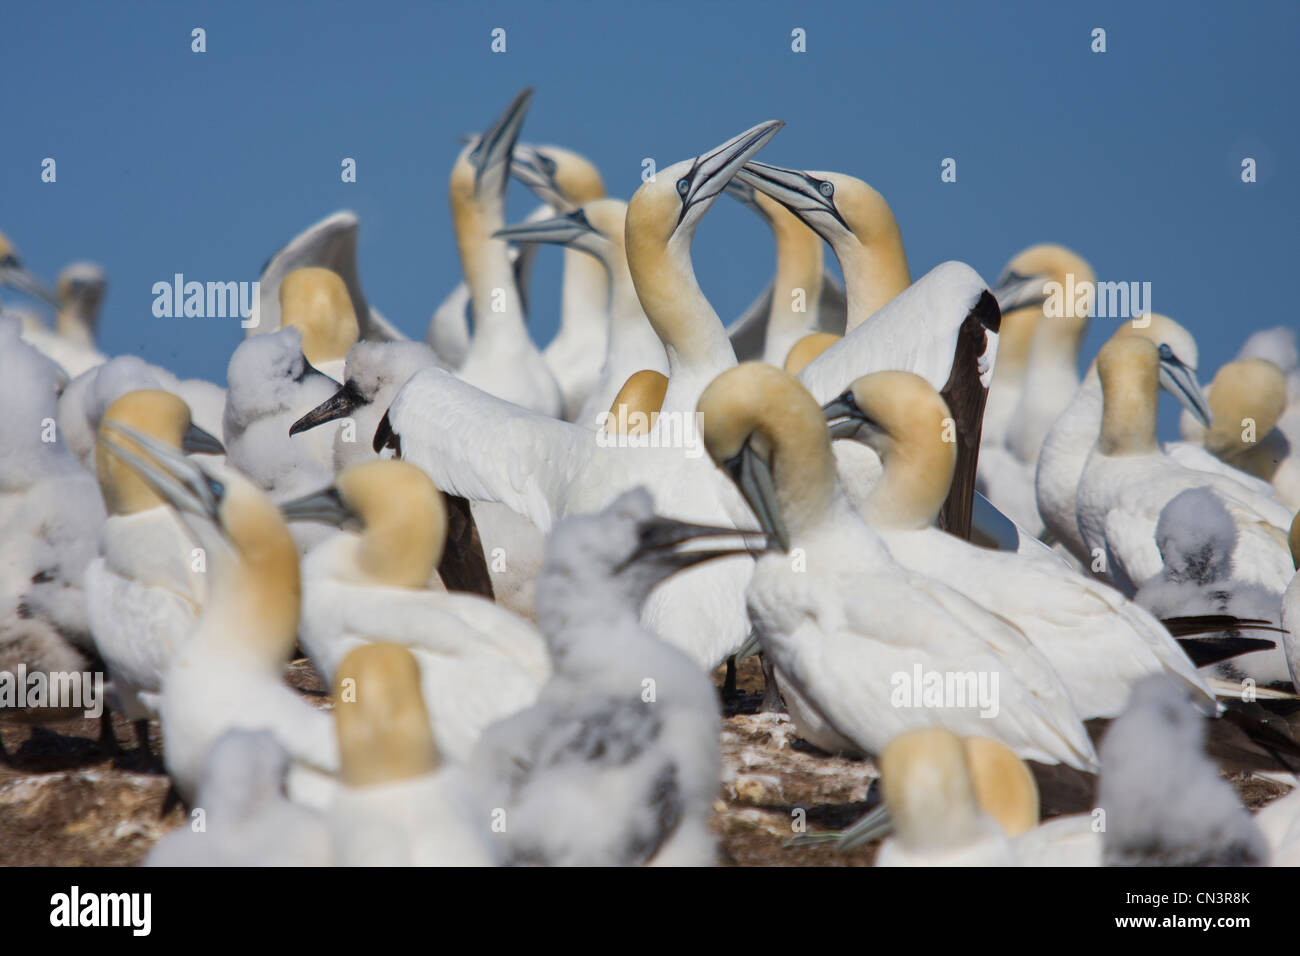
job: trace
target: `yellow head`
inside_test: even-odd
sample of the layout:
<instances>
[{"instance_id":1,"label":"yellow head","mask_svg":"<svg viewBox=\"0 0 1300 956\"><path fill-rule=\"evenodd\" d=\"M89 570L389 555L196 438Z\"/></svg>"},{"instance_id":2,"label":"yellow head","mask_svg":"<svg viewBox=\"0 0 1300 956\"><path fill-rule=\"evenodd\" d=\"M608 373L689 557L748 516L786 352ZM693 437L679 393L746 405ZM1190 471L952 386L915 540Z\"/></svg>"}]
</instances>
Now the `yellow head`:
<instances>
[{"instance_id":1,"label":"yellow head","mask_svg":"<svg viewBox=\"0 0 1300 956\"><path fill-rule=\"evenodd\" d=\"M166 391L149 389L128 392L112 403L104 413L98 433L102 440L108 433L104 426L110 422L129 426L164 443L178 451L182 450L184 437L191 426L191 413L187 404L180 398ZM164 500L156 493L126 464L108 451L101 440L95 450L97 475L107 508L113 514L132 514L166 504ZM115 434L112 440L138 455L149 457L147 452L125 436Z\"/></svg>"},{"instance_id":2,"label":"yellow head","mask_svg":"<svg viewBox=\"0 0 1300 956\"><path fill-rule=\"evenodd\" d=\"M343 279L336 273L326 268L310 267L291 271L283 278L279 291L282 327L295 327L301 331L303 352L309 362L316 364L345 358L348 351L359 339L359 327L350 297Z\"/></svg>"},{"instance_id":3,"label":"yellow head","mask_svg":"<svg viewBox=\"0 0 1300 956\"><path fill-rule=\"evenodd\" d=\"M333 692L335 721L339 747L342 779L347 786L362 787L396 783L433 773L441 763L422 694L419 664L407 648L391 643L369 643L353 649L336 669Z\"/></svg>"}]
</instances>

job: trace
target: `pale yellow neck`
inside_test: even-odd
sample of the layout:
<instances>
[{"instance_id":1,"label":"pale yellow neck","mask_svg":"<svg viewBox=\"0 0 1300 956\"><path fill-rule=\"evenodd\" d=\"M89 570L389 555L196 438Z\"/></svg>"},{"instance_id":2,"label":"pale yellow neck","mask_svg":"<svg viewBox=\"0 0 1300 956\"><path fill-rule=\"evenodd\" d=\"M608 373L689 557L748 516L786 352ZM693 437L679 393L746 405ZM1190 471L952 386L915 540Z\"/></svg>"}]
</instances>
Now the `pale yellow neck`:
<instances>
[{"instance_id":1,"label":"pale yellow neck","mask_svg":"<svg viewBox=\"0 0 1300 956\"><path fill-rule=\"evenodd\" d=\"M895 222L882 227L882 234L874 237L869 244L864 244L853 237L842 237L834 247L844 274L848 311L846 330L850 332L910 285L910 275L901 237Z\"/></svg>"}]
</instances>

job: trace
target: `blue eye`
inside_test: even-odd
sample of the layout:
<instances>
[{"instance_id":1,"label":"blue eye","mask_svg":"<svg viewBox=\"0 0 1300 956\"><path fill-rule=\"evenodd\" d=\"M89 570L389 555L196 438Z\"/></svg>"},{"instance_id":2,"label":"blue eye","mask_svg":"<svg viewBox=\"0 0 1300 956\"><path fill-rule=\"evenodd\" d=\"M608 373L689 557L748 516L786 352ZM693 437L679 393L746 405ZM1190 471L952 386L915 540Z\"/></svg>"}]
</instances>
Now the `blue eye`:
<instances>
[{"instance_id":1,"label":"blue eye","mask_svg":"<svg viewBox=\"0 0 1300 956\"><path fill-rule=\"evenodd\" d=\"M224 485L215 479L205 475L205 479L208 487L215 499L219 501L224 497Z\"/></svg>"},{"instance_id":2,"label":"blue eye","mask_svg":"<svg viewBox=\"0 0 1300 956\"><path fill-rule=\"evenodd\" d=\"M1170 360L1174 358L1174 354L1171 348L1166 344L1163 343L1159 345L1158 350L1159 355L1162 360Z\"/></svg>"},{"instance_id":3,"label":"blue eye","mask_svg":"<svg viewBox=\"0 0 1300 956\"><path fill-rule=\"evenodd\" d=\"M690 182L688 178L682 178L677 182L676 187L679 194L684 197L688 192L690 188Z\"/></svg>"},{"instance_id":4,"label":"blue eye","mask_svg":"<svg viewBox=\"0 0 1300 956\"><path fill-rule=\"evenodd\" d=\"M818 189L822 196L829 199L834 195L834 185L828 181L824 181L819 184Z\"/></svg>"}]
</instances>

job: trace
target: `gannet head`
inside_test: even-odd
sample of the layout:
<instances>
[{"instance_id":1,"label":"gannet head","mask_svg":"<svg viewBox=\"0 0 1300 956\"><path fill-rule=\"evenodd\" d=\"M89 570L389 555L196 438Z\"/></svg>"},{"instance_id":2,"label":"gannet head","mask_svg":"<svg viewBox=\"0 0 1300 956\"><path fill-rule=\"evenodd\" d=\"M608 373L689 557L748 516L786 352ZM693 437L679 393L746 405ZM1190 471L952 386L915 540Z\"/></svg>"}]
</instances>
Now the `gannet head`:
<instances>
[{"instance_id":1,"label":"gannet head","mask_svg":"<svg viewBox=\"0 0 1300 956\"><path fill-rule=\"evenodd\" d=\"M591 161L576 152L558 146L516 143L509 169L512 175L531 189L536 196L559 212L566 212L605 196L605 187L599 171Z\"/></svg>"},{"instance_id":2,"label":"gannet head","mask_svg":"<svg viewBox=\"0 0 1300 956\"><path fill-rule=\"evenodd\" d=\"M280 505L281 514L288 520L312 520L340 526L356 521L364 528L356 555L358 570L367 578L386 587L425 588L441 558L446 539L447 515L443 496L423 470L404 461L390 459L369 461L346 468L331 486Z\"/></svg>"},{"instance_id":3,"label":"gannet head","mask_svg":"<svg viewBox=\"0 0 1300 956\"><path fill-rule=\"evenodd\" d=\"M298 328L302 334L302 350L308 361L314 364L344 359L359 337L359 326L346 285L338 274L326 268L311 267L294 270L284 277L279 290L282 327Z\"/></svg>"},{"instance_id":4,"label":"gannet head","mask_svg":"<svg viewBox=\"0 0 1300 956\"><path fill-rule=\"evenodd\" d=\"M106 435L109 423L124 424L184 453L224 454L224 448L219 440L192 422L190 409L183 399L169 392L155 389L129 391L110 404L101 420L99 435ZM106 443L100 441L96 448L96 471L109 512L116 514L130 514L162 505L164 501L136 472L109 451ZM142 454L147 454L127 439L121 438L119 443Z\"/></svg>"},{"instance_id":5,"label":"gannet head","mask_svg":"<svg viewBox=\"0 0 1300 956\"><path fill-rule=\"evenodd\" d=\"M784 364L784 370L788 373L796 376L811 362L841 339L838 334L827 332L814 332L800 338L787 354Z\"/></svg>"},{"instance_id":6,"label":"gannet head","mask_svg":"<svg viewBox=\"0 0 1300 956\"><path fill-rule=\"evenodd\" d=\"M290 436L349 415L358 409L376 401L382 393L393 394L416 372L424 368L443 365L433 349L421 342L379 342L362 340L348 352L343 384L332 396L294 422L289 429Z\"/></svg>"},{"instance_id":7,"label":"gannet head","mask_svg":"<svg viewBox=\"0 0 1300 956\"><path fill-rule=\"evenodd\" d=\"M611 234L591 220L589 210L606 203L621 206L625 205L615 200L597 200L555 217L524 222L504 227L493 233L493 238L501 239L514 243L546 243L562 245L582 251L608 264L614 249L614 240ZM618 216L618 247L622 246L623 216Z\"/></svg>"},{"instance_id":8,"label":"gannet head","mask_svg":"<svg viewBox=\"0 0 1300 956\"><path fill-rule=\"evenodd\" d=\"M1239 534L1236 524L1222 501L1209 486L1186 489L1168 501L1161 511L1155 530L1155 541L1165 567L1163 573L1167 580L1205 586L1230 579L1232 575L1232 558Z\"/></svg>"},{"instance_id":9,"label":"gannet head","mask_svg":"<svg viewBox=\"0 0 1300 956\"><path fill-rule=\"evenodd\" d=\"M128 425L110 421L102 425L99 440L108 452L129 466L150 488L172 506L203 546L212 583L211 598L203 613L220 616L220 640L233 651L242 650L258 663L274 667L287 658L297 638L301 590L297 548L276 507L264 493L233 469L219 469L190 460L179 450Z\"/></svg>"},{"instance_id":10,"label":"gannet head","mask_svg":"<svg viewBox=\"0 0 1300 956\"><path fill-rule=\"evenodd\" d=\"M93 331L107 285L107 279L102 267L94 263L78 262L65 267L58 276L57 287L61 323L70 320L81 324L87 332Z\"/></svg>"},{"instance_id":11,"label":"gannet head","mask_svg":"<svg viewBox=\"0 0 1300 956\"><path fill-rule=\"evenodd\" d=\"M1162 356L1155 345L1143 337L1124 336L1111 339L1098 353L1097 363L1104 399L1102 424L1097 447L1103 455L1147 454L1156 447L1157 405L1162 363Z\"/></svg>"},{"instance_id":12,"label":"gannet head","mask_svg":"<svg viewBox=\"0 0 1300 956\"><path fill-rule=\"evenodd\" d=\"M297 327L289 327L274 333L256 336L245 340L234 351L227 369L228 392L226 415L228 420L234 415L242 420L289 410L300 400L300 388L312 379L330 383L334 389L339 384L314 367L302 352L302 334Z\"/></svg>"},{"instance_id":13,"label":"gannet head","mask_svg":"<svg viewBox=\"0 0 1300 956\"><path fill-rule=\"evenodd\" d=\"M1287 406L1287 382L1284 373L1272 362L1260 357L1233 361L1222 366L1216 374L1212 384L1209 400L1213 423L1204 436L1204 447L1214 454L1223 457L1256 448L1255 442L1273 430ZM1248 421L1253 423L1253 440L1245 441L1242 436Z\"/></svg>"},{"instance_id":14,"label":"gannet head","mask_svg":"<svg viewBox=\"0 0 1300 956\"><path fill-rule=\"evenodd\" d=\"M909 848L922 851L938 851L965 846L988 833L987 820L981 813L962 738L944 728L934 727L904 732L892 739L879 755L882 795L890 810L898 837Z\"/></svg>"},{"instance_id":15,"label":"gannet head","mask_svg":"<svg viewBox=\"0 0 1300 956\"><path fill-rule=\"evenodd\" d=\"M6 236L0 233L0 286L6 286L29 296L40 298L52 306L58 307L59 300L55 293L38 280L21 262L16 249Z\"/></svg>"},{"instance_id":16,"label":"gannet head","mask_svg":"<svg viewBox=\"0 0 1300 956\"><path fill-rule=\"evenodd\" d=\"M1208 427L1212 417L1211 409L1197 382L1198 349L1194 338L1185 328L1166 316L1149 312L1139 321L1125 321L1112 336L1112 340L1128 337L1144 339L1156 346L1160 360L1159 379L1160 387L1177 399L1202 425Z\"/></svg>"},{"instance_id":17,"label":"gannet head","mask_svg":"<svg viewBox=\"0 0 1300 956\"><path fill-rule=\"evenodd\" d=\"M728 474L753 511L762 530L788 552L792 536L821 517L835 495L835 472L828 431L820 407L799 381L786 372L761 362L747 362L723 372L706 387L696 408L703 419L703 441L713 461Z\"/></svg>"},{"instance_id":18,"label":"gannet head","mask_svg":"<svg viewBox=\"0 0 1300 956\"><path fill-rule=\"evenodd\" d=\"M864 181L842 173L790 170L756 161L748 162L735 177L783 206L824 239L839 253L850 243L868 246L884 241L896 241L901 245L897 223L888 203L880 193Z\"/></svg>"},{"instance_id":19,"label":"gannet head","mask_svg":"<svg viewBox=\"0 0 1300 956\"><path fill-rule=\"evenodd\" d=\"M881 457L886 477L872 490L873 519L894 526L925 527L933 523L942 507L952 480L957 458L955 426L946 402L923 377L907 371L883 371L860 377L842 394L822 407L832 438L853 439L872 448Z\"/></svg>"},{"instance_id":20,"label":"gannet head","mask_svg":"<svg viewBox=\"0 0 1300 956\"><path fill-rule=\"evenodd\" d=\"M610 417L606 419L605 432L619 433L622 423L626 424L625 434L647 434L652 429L667 392L668 378L657 370L644 369L632 374L618 392L609 411Z\"/></svg>"},{"instance_id":21,"label":"gannet head","mask_svg":"<svg viewBox=\"0 0 1300 956\"><path fill-rule=\"evenodd\" d=\"M1032 773L1015 752L1001 742L986 737L968 736L963 741L968 765L978 802L983 812L999 824L1006 836L1015 837L1038 826L1040 802L1038 788Z\"/></svg>"},{"instance_id":22,"label":"gannet head","mask_svg":"<svg viewBox=\"0 0 1300 956\"><path fill-rule=\"evenodd\" d=\"M349 651L336 670L333 689L335 724L339 748L342 781L350 787L363 787L397 783L434 773L441 762L422 693L419 664L409 650L394 643L368 643Z\"/></svg>"},{"instance_id":23,"label":"gannet head","mask_svg":"<svg viewBox=\"0 0 1300 956\"><path fill-rule=\"evenodd\" d=\"M504 111L482 135L474 138L464 146L453 167L450 179L450 199L459 235L463 224L481 204L499 213L503 211L514 149L533 93L532 88L525 88L518 93Z\"/></svg>"}]
</instances>

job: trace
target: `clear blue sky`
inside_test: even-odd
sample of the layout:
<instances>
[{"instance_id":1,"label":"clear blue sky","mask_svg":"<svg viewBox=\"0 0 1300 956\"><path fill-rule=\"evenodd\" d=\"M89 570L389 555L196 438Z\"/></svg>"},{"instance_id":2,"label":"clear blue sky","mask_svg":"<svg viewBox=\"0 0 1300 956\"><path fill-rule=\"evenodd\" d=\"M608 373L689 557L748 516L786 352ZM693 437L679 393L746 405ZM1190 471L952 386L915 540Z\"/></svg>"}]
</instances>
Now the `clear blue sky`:
<instances>
[{"instance_id":1,"label":"clear blue sky","mask_svg":"<svg viewBox=\"0 0 1300 956\"><path fill-rule=\"evenodd\" d=\"M102 262L110 277L100 343L110 353L136 352L179 373L223 381L228 356L242 336L236 320L153 318L151 286L179 272L199 281L253 279L267 256L306 225L341 207L361 215L360 266L368 298L409 335L422 336L432 310L459 276L445 184L461 133L484 127L524 84L537 87L523 138L568 145L597 161L611 194L626 198L637 187L643 156L664 165L693 155L759 121L778 117L789 124L759 157L774 164L851 172L887 196L900 222L914 276L949 258L966 260L992 282L1010 255L1034 241L1059 241L1080 250L1104 279L1152 281L1154 307L1192 328L1201 343L1204 382L1254 328L1297 321L1290 296L1300 218L1297 38L1300 3L732 3L322 3L318 4L30 2L9 0L0 11L0 64L7 93L0 123L0 223L34 271L48 281L75 258ZM694 254L700 280L724 319L738 314L765 282L773 261L771 237L752 214L723 198L699 229ZM547 342L557 323L560 254L548 247L538 261L530 323L536 340ZM957 184L940 182L940 161L950 155L959 163ZM351 155L359 164L356 184L340 182L340 161ZM1243 156L1258 160L1258 183L1240 182ZM511 217L527 214L531 198L514 186ZM489 52L492 28L507 29L507 53ZM1107 29L1107 53L1089 51L1093 27ZM45 156L57 159L57 184L39 181ZM207 53L191 53L190 30L207 30ZM807 31L807 53L790 52L794 27ZM1108 332L1099 321L1088 337L1089 356Z\"/></svg>"}]
</instances>

